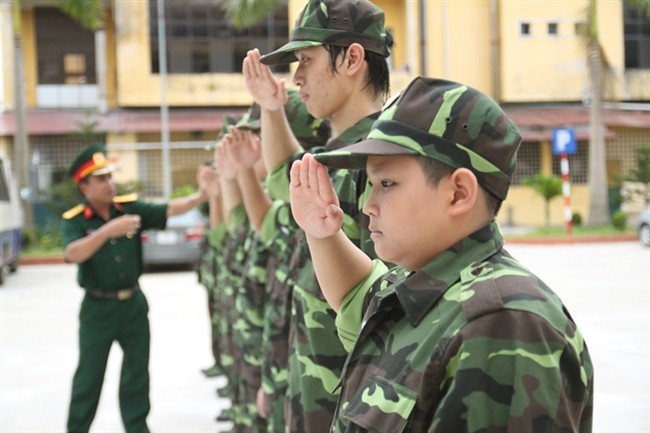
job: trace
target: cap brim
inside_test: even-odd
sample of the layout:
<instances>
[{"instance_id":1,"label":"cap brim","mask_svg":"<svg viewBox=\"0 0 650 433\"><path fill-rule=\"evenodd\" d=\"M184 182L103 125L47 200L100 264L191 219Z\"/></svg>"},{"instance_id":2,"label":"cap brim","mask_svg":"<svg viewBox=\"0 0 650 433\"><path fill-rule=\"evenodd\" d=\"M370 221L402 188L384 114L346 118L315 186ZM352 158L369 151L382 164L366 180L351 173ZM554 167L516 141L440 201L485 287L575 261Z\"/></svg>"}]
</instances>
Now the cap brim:
<instances>
[{"instance_id":1,"label":"cap brim","mask_svg":"<svg viewBox=\"0 0 650 433\"><path fill-rule=\"evenodd\" d=\"M387 141L370 139L341 148L337 150L314 155L315 159L319 162L332 168L353 169L365 169L368 156L418 155L417 153L409 149Z\"/></svg>"},{"instance_id":2,"label":"cap brim","mask_svg":"<svg viewBox=\"0 0 650 433\"><path fill-rule=\"evenodd\" d=\"M295 56L293 52L303 49L322 45L322 42L301 40L297 40L295 41L291 41L273 52L266 54L260 57L260 62L266 65L271 65L286 64L294 62L298 60Z\"/></svg>"},{"instance_id":3,"label":"cap brim","mask_svg":"<svg viewBox=\"0 0 650 433\"><path fill-rule=\"evenodd\" d=\"M242 122L241 124L237 124L236 128L239 130L256 132L260 131L261 127L261 122L258 120L254 121L248 122Z\"/></svg>"},{"instance_id":4,"label":"cap brim","mask_svg":"<svg viewBox=\"0 0 650 433\"><path fill-rule=\"evenodd\" d=\"M96 176L97 176L113 172L115 167L111 164L109 164L105 166L92 171L89 175Z\"/></svg>"}]
</instances>

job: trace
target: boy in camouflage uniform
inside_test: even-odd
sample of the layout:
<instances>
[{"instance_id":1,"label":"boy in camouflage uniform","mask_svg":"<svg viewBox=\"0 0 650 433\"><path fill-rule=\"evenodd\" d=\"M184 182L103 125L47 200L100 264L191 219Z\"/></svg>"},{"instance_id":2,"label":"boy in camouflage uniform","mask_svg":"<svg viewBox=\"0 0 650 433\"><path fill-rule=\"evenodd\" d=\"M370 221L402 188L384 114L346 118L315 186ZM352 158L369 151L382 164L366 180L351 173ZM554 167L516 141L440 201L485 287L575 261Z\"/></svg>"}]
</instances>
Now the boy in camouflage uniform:
<instances>
[{"instance_id":1,"label":"boy in camouflage uniform","mask_svg":"<svg viewBox=\"0 0 650 433\"><path fill-rule=\"evenodd\" d=\"M332 432L467 432L490 431L533 432L591 432L593 397L593 369L584 339L557 295L503 249L504 241L495 218L508 190L521 138L515 126L491 98L462 84L421 77L412 81L403 94L384 110L365 141L325 154L305 157L293 165L291 173L291 204L295 219L305 230L319 280L330 303L338 311L337 328L349 353L342 378L342 389ZM366 167L373 191L364 205L378 256L399 266L389 271L382 262L372 261L347 239L341 230L343 214L324 167L316 161L335 167Z\"/></svg>"},{"instance_id":2,"label":"boy in camouflage uniform","mask_svg":"<svg viewBox=\"0 0 650 433\"><path fill-rule=\"evenodd\" d=\"M293 284L289 278L292 251L297 247L297 231L289 224L290 210L288 203L280 200L271 201L254 172L254 165L260 158L259 138L255 134L260 132L260 108L254 104L232 132L234 140L227 149L231 162L238 170L237 178L249 219L262 241L272 253L267 265L266 297L264 305L264 328L262 342L263 357L262 370L262 384L258 398L258 411L267 420L267 433L282 433L286 430L285 413L285 402L288 383L288 352L289 326L291 318L291 300ZM308 113L296 90L289 90L287 102L284 108L290 128L305 149L324 145L330 136L329 121L316 119Z\"/></svg>"},{"instance_id":3,"label":"boy in camouflage uniform","mask_svg":"<svg viewBox=\"0 0 650 433\"><path fill-rule=\"evenodd\" d=\"M288 127L282 108L287 99L284 82L273 77L267 65L299 61L293 79L310 114L316 118L329 119L336 136L323 148L310 150L315 153L337 148L363 139L377 116L389 89L388 57L393 40L385 30L383 11L370 2L363 0L310 0L298 18L289 43L274 52L261 57L257 50L249 51L242 67L247 86L255 101L261 106L262 136L262 157L271 172L266 182L271 198L287 201L289 188L288 167L291 161L303 151ZM334 322L335 314L326 302L315 278L308 249L304 241L304 234L300 230L291 261L291 273L288 277L293 283L289 365L288 418L289 432L315 433L328 431L337 401L336 384L347 353L337 336ZM363 225L359 204L366 188L364 173L345 170L333 170L330 174L338 194L343 199L346 216L345 233L372 255L372 242L363 242ZM296 225L289 217L287 224Z\"/></svg>"}]
</instances>

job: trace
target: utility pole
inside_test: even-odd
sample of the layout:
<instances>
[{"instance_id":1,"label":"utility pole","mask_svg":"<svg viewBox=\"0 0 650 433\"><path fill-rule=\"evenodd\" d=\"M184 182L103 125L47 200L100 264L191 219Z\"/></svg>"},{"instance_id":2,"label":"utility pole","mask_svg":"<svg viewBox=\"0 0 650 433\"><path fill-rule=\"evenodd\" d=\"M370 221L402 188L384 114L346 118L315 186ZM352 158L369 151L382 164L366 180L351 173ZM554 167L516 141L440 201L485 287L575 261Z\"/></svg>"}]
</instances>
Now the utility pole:
<instances>
[{"instance_id":1,"label":"utility pole","mask_svg":"<svg viewBox=\"0 0 650 433\"><path fill-rule=\"evenodd\" d=\"M164 13L164 0L157 0L158 18L158 38L159 60L159 72L161 84L161 106L160 110L161 118L161 133L162 155L163 181L163 194L165 199L169 199L171 195L172 184L171 180L169 138L169 115L167 101L167 67L166 44L165 16Z\"/></svg>"},{"instance_id":2,"label":"utility pole","mask_svg":"<svg viewBox=\"0 0 650 433\"><path fill-rule=\"evenodd\" d=\"M29 168L28 156L29 142L26 127L26 112L24 96L25 95L24 80L22 37L21 12L21 1L14 1L13 6L14 63L15 115L16 126L14 138L15 166L16 175L18 183L19 191L29 191ZM25 227L33 227L33 218L30 200L22 199Z\"/></svg>"}]
</instances>

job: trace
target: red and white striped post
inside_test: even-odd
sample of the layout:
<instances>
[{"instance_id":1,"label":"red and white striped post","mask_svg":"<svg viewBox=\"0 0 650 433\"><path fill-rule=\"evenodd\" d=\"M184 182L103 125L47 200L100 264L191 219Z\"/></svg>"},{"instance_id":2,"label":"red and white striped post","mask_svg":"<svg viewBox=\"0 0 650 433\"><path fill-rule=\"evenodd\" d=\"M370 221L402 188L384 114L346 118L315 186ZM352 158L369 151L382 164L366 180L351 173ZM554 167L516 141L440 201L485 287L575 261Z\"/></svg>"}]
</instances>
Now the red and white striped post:
<instances>
[{"instance_id":1,"label":"red and white striped post","mask_svg":"<svg viewBox=\"0 0 650 433\"><path fill-rule=\"evenodd\" d=\"M566 229L566 233L571 236L572 232L572 219L571 198L569 176L569 166L568 155L566 152L562 152L560 161L561 165L562 183L562 188L564 200L564 212Z\"/></svg>"}]
</instances>

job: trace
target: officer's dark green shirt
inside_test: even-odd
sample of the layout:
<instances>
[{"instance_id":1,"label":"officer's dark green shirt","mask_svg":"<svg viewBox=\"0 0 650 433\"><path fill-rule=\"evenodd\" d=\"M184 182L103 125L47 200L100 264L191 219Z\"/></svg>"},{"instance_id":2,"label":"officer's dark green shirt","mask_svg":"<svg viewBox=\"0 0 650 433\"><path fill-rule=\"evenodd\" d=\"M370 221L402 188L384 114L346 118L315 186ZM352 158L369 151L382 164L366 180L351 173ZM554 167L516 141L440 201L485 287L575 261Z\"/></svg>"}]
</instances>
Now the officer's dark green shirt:
<instances>
[{"instance_id":1,"label":"officer's dark green shirt","mask_svg":"<svg viewBox=\"0 0 650 433\"><path fill-rule=\"evenodd\" d=\"M110 239L87 260L78 264L77 280L80 286L88 290L116 291L134 286L142 272L142 252L140 236L138 232L132 239L125 236ZM111 208L110 220L126 214L141 216L141 230L156 229L164 229L166 225L167 204L158 204L146 203L138 200L120 203L116 201ZM63 218L61 228L62 239L64 248L69 244L92 233L107 222L93 211L85 202L82 208L76 215Z\"/></svg>"}]
</instances>

